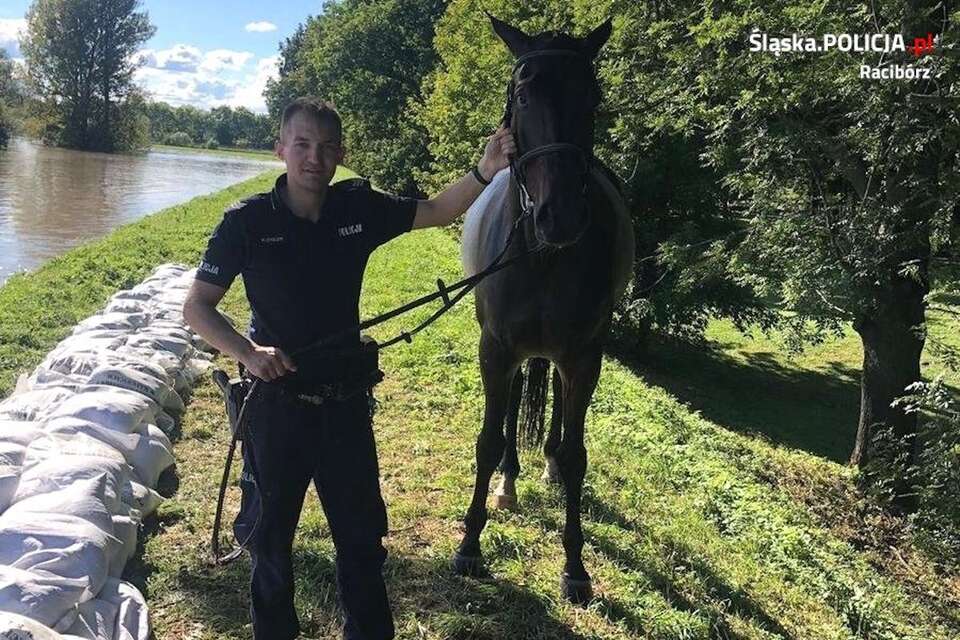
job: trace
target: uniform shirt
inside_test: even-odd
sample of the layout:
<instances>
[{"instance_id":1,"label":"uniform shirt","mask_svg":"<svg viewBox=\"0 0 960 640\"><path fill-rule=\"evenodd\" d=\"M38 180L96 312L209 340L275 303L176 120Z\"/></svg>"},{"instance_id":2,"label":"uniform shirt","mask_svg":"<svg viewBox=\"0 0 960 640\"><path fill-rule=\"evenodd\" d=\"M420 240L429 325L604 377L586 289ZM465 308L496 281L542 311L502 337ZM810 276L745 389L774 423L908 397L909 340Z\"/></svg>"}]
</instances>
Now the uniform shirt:
<instances>
[{"instance_id":1,"label":"uniform shirt","mask_svg":"<svg viewBox=\"0 0 960 640\"><path fill-rule=\"evenodd\" d=\"M359 299L363 275L369 255L379 246L411 229L416 211L416 200L375 192L365 179L346 180L330 185L317 223L295 216L278 194L286 183L286 175L281 175L271 192L258 194L229 208L210 239L196 276L201 280L227 289L238 274L242 275L252 314L249 336L258 345L280 347L289 354L333 333L359 325ZM307 377L312 363L308 353L295 358L302 377ZM340 341L339 345L358 344L358 332Z\"/></svg>"}]
</instances>

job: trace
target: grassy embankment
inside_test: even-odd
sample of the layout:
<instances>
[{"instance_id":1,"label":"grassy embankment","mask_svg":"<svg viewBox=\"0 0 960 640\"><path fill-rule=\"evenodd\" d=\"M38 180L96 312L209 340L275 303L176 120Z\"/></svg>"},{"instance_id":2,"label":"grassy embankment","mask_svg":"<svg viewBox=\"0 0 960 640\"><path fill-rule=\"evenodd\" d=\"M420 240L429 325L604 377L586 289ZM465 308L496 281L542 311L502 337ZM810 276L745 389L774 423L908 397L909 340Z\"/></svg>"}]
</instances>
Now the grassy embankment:
<instances>
[{"instance_id":1,"label":"grassy embankment","mask_svg":"<svg viewBox=\"0 0 960 640\"><path fill-rule=\"evenodd\" d=\"M150 150L177 153L197 153L205 155L217 155L227 157L232 157L247 158L261 160L272 160L277 161L275 153L269 150L231 148L224 148L210 149L203 147L190 147L155 144L150 146Z\"/></svg>"},{"instance_id":2,"label":"grassy embankment","mask_svg":"<svg viewBox=\"0 0 960 640\"><path fill-rule=\"evenodd\" d=\"M385 351L381 362L389 378L377 389L381 407L376 419L384 492L391 519L387 573L400 638L752 638L830 639L835 638L960 638L960 578L944 574L903 535L903 523L862 508L851 485L849 471L835 462L846 456L857 400L858 347L850 338L825 345L790 364L770 340L747 341L722 323L712 324L710 348L656 347L646 363L608 357L588 418L589 467L584 500L587 566L593 573L598 598L584 610L559 600L556 580L562 563L560 491L539 483L539 456L525 453L519 513L494 513L482 540L493 577L482 580L454 578L446 566L457 541L473 478L473 445L483 406L475 355L478 333L468 300L412 343ZM176 446L180 488L149 523L144 549L127 574L148 596L158 638L247 638L246 558L220 570L204 564L226 435L218 392L207 381L196 388ZM30 367L75 322L95 310L114 289L135 283L156 263L172 260L194 262L225 204L270 183L259 178L135 223L101 242L83 247L0 289L0 389L7 390L16 371ZM436 230L406 236L377 251L368 270L363 306L364 318L428 291L435 276L454 280L459 270L455 241ZM309 496L295 548L299 609L307 637L338 637L331 543L317 499ZM225 308L240 322L247 320L239 285L225 299ZM376 330L380 338L414 325L413 318Z\"/></svg>"}]
</instances>

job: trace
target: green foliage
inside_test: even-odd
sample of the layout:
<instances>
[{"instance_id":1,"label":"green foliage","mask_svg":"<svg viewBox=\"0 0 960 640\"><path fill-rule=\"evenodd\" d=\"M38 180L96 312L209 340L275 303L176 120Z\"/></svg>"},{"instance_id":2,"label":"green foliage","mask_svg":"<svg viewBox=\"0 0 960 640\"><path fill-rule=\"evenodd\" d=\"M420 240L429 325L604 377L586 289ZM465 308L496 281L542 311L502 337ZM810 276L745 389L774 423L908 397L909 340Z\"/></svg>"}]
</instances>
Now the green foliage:
<instances>
[{"instance_id":1,"label":"green foliage","mask_svg":"<svg viewBox=\"0 0 960 640\"><path fill-rule=\"evenodd\" d=\"M189 146L193 144L193 141L188 133L182 131L178 131L167 135L167 136L162 139L163 144L175 146Z\"/></svg>"},{"instance_id":2,"label":"green foliage","mask_svg":"<svg viewBox=\"0 0 960 640\"><path fill-rule=\"evenodd\" d=\"M219 144L216 138L210 138L203 144L204 148L209 149L219 149Z\"/></svg>"},{"instance_id":3,"label":"green foliage","mask_svg":"<svg viewBox=\"0 0 960 640\"><path fill-rule=\"evenodd\" d=\"M512 58L493 31L484 10L532 34L554 29L582 36L609 17L614 17L613 34L598 56L597 71L604 99L597 113L595 154L624 180L637 236L636 279L619 314L618 330L626 336L645 335L650 326L691 338L699 335L712 315L727 315L742 326L755 321L768 326L772 320L746 282L735 278L727 253L746 233L736 211L729 208L717 172L697 159L704 142L702 135L664 117L660 104L673 90L663 79L666 50L659 38L666 15L649 3L603 1L560 3L548 0L520 3L503 1L454 0L438 26L435 46L443 64L427 80L425 101L416 115L430 135L430 149L435 161L419 177L434 190L460 175L476 162L479 141L500 122ZM688 4L671 9L679 21Z\"/></svg>"},{"instance_id":4,"label":"green foliage","mask_svg":"<svg viewBox=\"0 0 960 640\"><path fill-rule=\"evenodd\" d=\"M350 166L373 179L380 187L396 192L419 195L421 191L413 177L414 169L427 166L426 133L412 115L420 95L421 80L434 66L437 58L432 46L434 23L443 11L445 0L342 0L326 3L323 14L311 18L282 44L279 80L268 84L266 98L272 115L278 122L284 106L300 95L316 95L334 102L343 120Z\"/></svg>"},{"instance_id":5,"label":"green foliage","mask_svg":"<svg viewBox=\"0 0 960 640\"><path fill-rule=\"evenodd\" d=\"M203 146L211 138L215 139L219 146L227 146L258 149L272 149L274 145L274 124L269 115L256 114L243 107L233 108L225 105L206 112L190 105L175 107L162 102L149 102L144 107L144 112L149 122L149 136L152 143L174 144L180 146Z\"/></svg>"},{"instance_id":6,"label":"green foliage","mask_svg":"<svg viewBox=\"0 0 960 640\"><path fill-rule=\"evenodd\" d=\"M34 89L56 119L43 129L48 142L70 147L106 151L124 150L143 146L142 127L136 124L136 114L126 112L138 103L132 76L137 64L134 53L155 31L145 12L138 11L140 0L35 0L27 14L27 30L22 43L30 80Z\"/></svg>"}]
</instances>

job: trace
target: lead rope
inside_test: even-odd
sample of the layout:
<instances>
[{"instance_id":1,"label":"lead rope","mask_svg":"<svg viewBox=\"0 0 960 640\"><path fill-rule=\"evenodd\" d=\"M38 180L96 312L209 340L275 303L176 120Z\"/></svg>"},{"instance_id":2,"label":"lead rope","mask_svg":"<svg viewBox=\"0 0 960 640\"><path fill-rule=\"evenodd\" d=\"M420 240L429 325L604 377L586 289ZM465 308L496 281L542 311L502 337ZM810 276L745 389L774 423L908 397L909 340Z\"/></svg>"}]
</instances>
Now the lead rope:
<instances>
[{"instance_id":1,"label":"lead rope","mask_svg":"<svg viewBox=\"0 0 960 640\"><path fill-rule=\"evenodd\" d=\"M438 291L420 298L345 330L334 333L291 353L292 357L320 347L343 336L375 326L440 298L444 301L443 306L411 331L404 332L376 347L379 351L402 341L410 343L415 335L438 319L488 276L544 248L542 243L501 263L520 226L532 210L521 207L522 212L515 222L502 250L486 269L447 287L441 279L437 280ZM259 526L263 512L261 488L257 485L257 494L260 505L255 522L245 539L226 555L221 555L220 536L225 496L237 444L247 429L246 412L250 401L263 380L255 378L244 398L234 427L219 488L211 541L212 565L219 566L227 564L240 556ZM251 450L248 455L251 475L257 479L256 463ZM448 295L454 291L458 292L452 296Z\"/></svg>"}]
</instances>

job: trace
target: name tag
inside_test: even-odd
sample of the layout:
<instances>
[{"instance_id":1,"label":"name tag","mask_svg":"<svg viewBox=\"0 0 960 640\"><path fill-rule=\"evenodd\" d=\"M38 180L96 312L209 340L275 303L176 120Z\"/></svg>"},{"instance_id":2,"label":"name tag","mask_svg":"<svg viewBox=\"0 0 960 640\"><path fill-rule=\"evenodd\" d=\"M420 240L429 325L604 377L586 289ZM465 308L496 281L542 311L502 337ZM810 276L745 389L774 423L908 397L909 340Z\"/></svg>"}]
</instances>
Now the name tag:
<instances>
[{"instance_id":1,"label":"name tag","mask_svg":"<svg viewBox=\"0 0 960 640\"><path fill-rule=\"evenodd\" d=\"M350 225L343 227L338 228L338 235L341 237L345 237L362 233L362 224L358 223L359 224Z\"/></svg>"}]
</instances>

